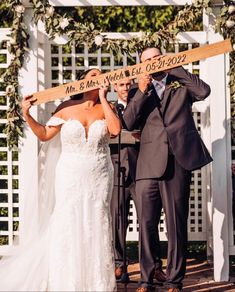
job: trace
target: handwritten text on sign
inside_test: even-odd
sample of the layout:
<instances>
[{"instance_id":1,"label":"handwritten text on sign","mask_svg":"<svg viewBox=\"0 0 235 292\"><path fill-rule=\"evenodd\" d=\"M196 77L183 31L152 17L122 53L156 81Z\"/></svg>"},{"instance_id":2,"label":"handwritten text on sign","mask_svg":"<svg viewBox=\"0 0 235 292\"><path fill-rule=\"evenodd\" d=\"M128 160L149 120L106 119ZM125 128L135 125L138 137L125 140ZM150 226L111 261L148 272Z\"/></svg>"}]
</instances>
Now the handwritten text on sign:
<instances>
[{"instance_id":1,"label":"handwritten text on sign","mask_svg":"<svg viewBox=\"0 0 235 292\"><path fill-rule=\"evenodd\" d=\"M186 57L185 53L175 56L169 57L163 56L146 64L144 62L140 67L134 66L136 67L123 69L119 72L113 72L103 74L102 79L99 78L86 80L86 79L77 82L77 87L70 85L65 86L65 95L76 94L80 92L84 92L88 89L89 90L95 89L103 83L107 83L107 79L111 84L128 77L132 79L143 73L152 73L162 69L164 66L164 69L171 67L173 65L178 65L185 61Z\"/></svg>"}]
</instances>

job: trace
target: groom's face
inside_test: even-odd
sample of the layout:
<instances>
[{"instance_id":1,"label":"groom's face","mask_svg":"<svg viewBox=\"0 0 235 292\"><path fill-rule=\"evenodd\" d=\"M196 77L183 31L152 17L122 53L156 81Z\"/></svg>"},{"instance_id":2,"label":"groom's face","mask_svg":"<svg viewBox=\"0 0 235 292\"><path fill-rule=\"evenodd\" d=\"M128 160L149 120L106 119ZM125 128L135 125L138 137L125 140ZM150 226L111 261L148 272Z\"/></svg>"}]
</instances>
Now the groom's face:
<instances>
[{"instance_id":1,"label":"groom's face","mask_svg":"<svg viewBox=\"0 0 235 292\"><path fill-rule=\"evenodd\" d=\"M160 49L153 47L152 48L148 48L142 52L140 61L143 62L155 59L162 55ZM165 72L161 71L163 72L158 72L151 74L152 78L157 80L161 80L166 75Z\"/></svg>"}]
</instances>

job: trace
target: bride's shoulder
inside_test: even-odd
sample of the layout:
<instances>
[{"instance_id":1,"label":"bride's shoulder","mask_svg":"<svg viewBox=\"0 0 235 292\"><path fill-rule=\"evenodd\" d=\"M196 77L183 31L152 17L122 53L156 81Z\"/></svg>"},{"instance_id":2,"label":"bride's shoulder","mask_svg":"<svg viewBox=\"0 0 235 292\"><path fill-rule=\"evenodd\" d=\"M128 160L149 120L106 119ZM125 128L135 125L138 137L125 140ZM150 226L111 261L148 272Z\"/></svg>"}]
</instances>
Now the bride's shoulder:
<instances>
[{"instance_id":1,"label":"bride's shoulder","mask_svg":"<svg viewBox=\"0 0 235 292\"><path fill-rule=\"evenodd\" d=\"M69 114L70 108L72 104L71 100L67 100L63 102L54 110L53 114L47 123L47 125L52 126L59 125L63 124L66 120L66 117L70 115Z\"/></svg>"},{"instance_id":2,"label":"bride's shoulder","mask_svg":"<svg viewBox=\"0 0 235 292\"><path fill-rule=\"evenodd\" d=\"M63 102L56 108L56 109L54 113L54 115L60 116L65 111L70 110L70 106L71 106L75 103L71 100L67 100Z\"/></svg>"}]
</instances>

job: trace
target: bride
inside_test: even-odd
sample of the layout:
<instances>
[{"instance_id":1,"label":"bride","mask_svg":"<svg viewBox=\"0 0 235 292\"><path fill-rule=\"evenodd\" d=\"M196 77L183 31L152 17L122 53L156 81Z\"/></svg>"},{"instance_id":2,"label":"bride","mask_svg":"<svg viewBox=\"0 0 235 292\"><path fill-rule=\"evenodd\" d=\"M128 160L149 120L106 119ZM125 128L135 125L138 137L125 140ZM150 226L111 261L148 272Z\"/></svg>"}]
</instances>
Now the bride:
<instances>
[{"instance_id":1,"label":"bride","mask_svg":"<svg viewBox=\"0 0 235 292\"><path fill-rule=\"evenodd\" d=\"M118 135L121 129L120 122L106 98L108 88L102 84L99 89L90 91L62 103L44 126L35 121L29 112L31 105L29 97L25 97L22 102L23 116L35 135L42 141L46 141L60 138L61 152L55 167L54 186L46 188L46 196L53 196L51 188L55 196L55 203L47 220L50 198L45 201L45 185L44 189L44 195L38 199L39 217L36 235L19 249L15 256L11 256L0 261L0 291L112 291L116 290L110 219L110 203L112 191L113 169L109 151L109 135ZM88 78L102 74L98 69L89 69L83 77ZM40 183L40 187L46 183L52 182L53 174L53 169L51 168L44 177L44 183ZM46 158L51 161L57 146L50 153Z\"/></svg>"}]
</instances>

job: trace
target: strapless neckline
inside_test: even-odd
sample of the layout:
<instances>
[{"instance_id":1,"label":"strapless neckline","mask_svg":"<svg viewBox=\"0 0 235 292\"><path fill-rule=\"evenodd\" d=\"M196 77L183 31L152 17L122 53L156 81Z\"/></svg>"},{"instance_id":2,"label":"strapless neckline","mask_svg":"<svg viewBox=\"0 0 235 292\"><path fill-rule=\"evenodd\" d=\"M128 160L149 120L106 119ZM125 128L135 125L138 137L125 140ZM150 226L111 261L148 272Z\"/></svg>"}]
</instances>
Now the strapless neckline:
<instances>
[{"instance_id":1,"label":"strapless neckline","mask_svg":"<svg viewBox=\"0 0 235 292\"><path fill-rule=\"evenodd\" d=\"M64 120L64 124L65 124L72 121L72 122L74 121L81 125L82 129L83 127L84 133L84 134L86 142L89 140L89 133L91 128L98 122L105 122L105 119L97 119L92 122L88 127L85 127L79 119L75 119L71 118L67 120Z\"/></svg>"}]
</instances>

